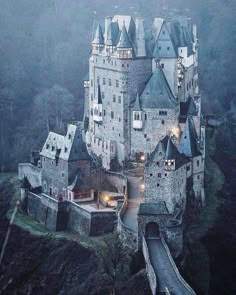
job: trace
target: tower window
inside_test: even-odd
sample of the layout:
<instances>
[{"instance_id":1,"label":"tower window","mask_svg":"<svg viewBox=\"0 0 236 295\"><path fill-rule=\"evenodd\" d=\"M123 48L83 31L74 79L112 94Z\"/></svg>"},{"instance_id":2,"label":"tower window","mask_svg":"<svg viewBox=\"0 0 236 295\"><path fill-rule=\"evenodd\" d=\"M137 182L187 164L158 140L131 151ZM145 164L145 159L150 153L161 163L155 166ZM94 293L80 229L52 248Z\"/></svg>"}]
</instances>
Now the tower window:
<instances>
[{"instance_id":1,"label":"tower window","mask_svg":"<svg viewBox=\"0 0 236 295\"><path fill-rule=\"evenodd\" d=\"M144 134L144 138L147 138L147 134Z\"/></svg>"},{"instance_id":2,"label":"tower window","mask_svg":"<svg viewBox=\"0 0 236 295\"><path fill-rule=\"evenodd\" d=\"M162 62L161 66L163 70L164 68L164 64Z\"/></svg>"},{"instance_id":3,"label":"tower window","mask_svg":"<svg viewBox=\"0 0 236 295\"><path fill-rule=\"evenodd\" d=\"M170 47L167 47L168 52L170 49Z\"/></svg>"},{"instance_id":4,"label":"tower window","mask_svg":"<svg viewBox=\"0 0 236 295\"><path fill-rule=\"evenodd\" d=\"M158 173L158 178L161 178L161 173Z\"/></svg>"},{"instance_id":5,"label":"tower window","mask_svg":"<svg viewBox=\"0 0 236 295\"><path fill-rule=\"evenodd\" d=\"M165 35L165 31L163 31L163 35Z\"/></svg>"},{"instance_id":6,"label":"tower window","mask_svg":"<svg viewBox=\"0 0 236 295\"><path fill-rule=\"evenodd\" d=\"M91 94L91 101L93 101L93 94Z\"/></svg>"},{"instance_id":7,"label":"tower window","mask_svg":"<svg viewBox=\"0 0 236 295\"><path fill-rule=\"evenodd\" d=\"M111 111L111 118L114 119L114 113L115 112Z\"/></svg>"},{"instance_id":8,"label":"tower window","mask_svg":"<svg viewBox=\"0 0 236 295\"><path fill-rule=\"evenodd\" d=\"M116 86L118 89L119 85L119 80L116 80Z\"/></svg>"},{"instance_id":9,"label":"tower window","mask_svg":"<svg viewBox=\"0 0 236 295\"><path fill-rule=\"evenodd\" d=\"M118 99L118 103L122 104L121 103L121 96L119 96Z\"/></svg>"},{"instance_id":10,"label":"tower window","mask_svg":"<svg viewBox=\"0 0 236 295\"><path fill-rule=\"evenodd\" d=\"M162 125L166 124L165 123L164 119L163 121L162 119Z\"/></svg>"},{"instance_id":11,"label":"tower window","mask_svg":"<svg viewBox=\"0 0 236 295\"><path fill-rule=\"evenodd\" d=\"M112 86L112 83L110 78L109 81L109 86Z\"/></svg>"},{"instance_id":12,"label":"tower window","mask_svg":"<svg viewBox=\"0 0 236 295\"><path fill-rule=\"evenodd\" d=\"M159 50L161 50L161 46L159 46Z\"/></svg>"},{"instance_id":13,"label":"tower window","mask_svg":"<svg viewBox=\"0 0 236 295\"><path fill-rule=\"evenodd\" d=\"M116 102L116 95L113 95L113 102Z\"/></svg>"},{"instance_id":14,"label":"tower window","mask_svg":"<svg viewBox=\"0 0 236 295\"><path fill-rule=\"evenodd\" d=\"M145 114L145 120L147 120L147 114Z\"/></svg>"},{"instance_id":15,"label":"tower window","mask_svg":"<svg viewBox=\"0 0 236 295\"><path fill-rule=\"evenodd\" d=\"M103 115L106 116L106 110L103 110Z\"/></svg>"},{"instance_id":16,"label":"tower window","mask_svg":"<svg viewBox=\"0 0 236 295\"><path fill-rule=\"evenodd\" d=\"M119 122L121 122L121 118L119 116Z\"/></svg>"},{"instance_id":17,"label":"tower window","mask_svg":"<svg viewBox=\"0 0 236 295\"><path fill-rule=\"evenodd\" d=\"M200 163L198 159L197 161L197 165L199 168Z\"/></svg>"},{"instance_id":18,"label":"tower window","mask_svg":"<svg viewBox=\"0 0 236 295\"><path fill-rule=\"evenodd\" d=\"M93 88L93 80L91 80L91 85Z\"/></svg>"},{"instance_id":19,"label":"tower window","mask_svg":"<svg viewBox=\"0 0 236 295\"><path fill-rule=\"evenodd\" d=\"M102 99L106 98L105 97L105 96L104 92L101 93Z\"/></svg>"},{"instance_id":20,"label":"tower window","mask_svg":"<svg viewBox=\"0 0 236 295\"><path fill-rule=\"evenodd\" d=\"M107 84L106 83L105 78L103 78L103 85Z\"/></svg>"},{"instance_id":21,"label":"tower window","mask_svg":"<svg viewBox=\"0 0 236 295\"><path fill-rule=\"evenodd\" d=\"M100 84L100 78L101 77L97 76L97 84Z\"/></svg>"},{"instance_id":22,"label":"tower window","mask_svg":"<svg viewBox=\"0 0 236 295\"><path fill-rule=\"evenodd\" d=\"M152 175L154 174L150 173L150 177L154 176Z\"/></svg>"},{"instance_id":23,"label":"tower window","mask_svg":"<svg viewBox=\"0 0 236 295\"><path fill-rule=\"evenodd\" d=\"M161 184L157 183L157 187L160 187L160 185Z\"/></svg>"}]
</instances>

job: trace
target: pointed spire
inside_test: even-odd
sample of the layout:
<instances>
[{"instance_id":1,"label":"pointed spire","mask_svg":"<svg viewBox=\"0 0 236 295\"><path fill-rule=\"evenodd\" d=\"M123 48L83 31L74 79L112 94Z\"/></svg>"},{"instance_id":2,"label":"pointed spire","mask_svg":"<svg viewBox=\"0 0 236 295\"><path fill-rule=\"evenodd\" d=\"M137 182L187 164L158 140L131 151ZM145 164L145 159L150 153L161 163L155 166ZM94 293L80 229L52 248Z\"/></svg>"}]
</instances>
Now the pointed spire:
<instances>
[{"instance_id":1,"label":"pointed spire","mask_svg":"<svg viewBox=\"0 0 236 295\"><path fill-rule=\"evenodd\" d=\"M169 137L166 150L165 159L166 160L175 160L176 156L176 152L177 150L172 141L170 137Z\"/></svg>"},{"instance_id":2,"label":"pointed spire","mask_svg":"<svg viewBox=\"0 0 236 295\"><path fill-rule=\"evenodd\" d=\"M102 45L100 44L104 45L104 39L101 26L99 23L96 30L95 36L92 42L92 44L93 44L97 45L95 44Z\"/></svg>"},{"instance_id":3,"label":"pointed spire","mask_svg":"<svg viewBox=\"0 0 236 295\"><path fill-rule=\"evenodd\" d=\"M201 154L198 149L197 142L198 137L197 134L192 116L189 116L187 119L180 142L179 147L179 151L184 154L188 157L192 158L200 155Z\"/></svg>"},{"instance_id":4,"label":"pointed spire","mask_svg":"<svg viewBox=\"0 0 236 295\"><path fill-rule=\"evenodd\" d=\"M136 99L133 110L136 111L142 111L140 104L140 100L139 93L137 93Z\"/></svg>"},{"instance_id":5,"label":"pointed spire","mask_svg":"<svg viewBox=\"0 0 236 295\"><path fill-rule=\"evenodd\" d=\"M100 85L98 85L98 89L97 96L98 104L102 104L102 99Z\"/></svg>"},{"instance_id":6,"label":"pointed spire","mask_svg":"<svg viewBox=\"0 0 236 295\"><path fill-rule=\"evenodd\" d=\"M119 43L118 41L117 48L132 48L132 44L128 35L125 24L124 22L120 36Z\"/></svg>"}]
</instances>

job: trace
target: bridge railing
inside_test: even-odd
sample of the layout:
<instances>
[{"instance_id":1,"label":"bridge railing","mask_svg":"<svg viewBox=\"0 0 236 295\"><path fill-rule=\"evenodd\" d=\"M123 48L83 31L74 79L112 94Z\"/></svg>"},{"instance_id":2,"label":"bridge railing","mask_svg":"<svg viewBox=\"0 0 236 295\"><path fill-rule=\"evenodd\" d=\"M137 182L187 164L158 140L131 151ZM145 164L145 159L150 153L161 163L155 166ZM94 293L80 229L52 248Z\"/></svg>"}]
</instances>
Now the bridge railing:
<instances>
[{"instance_id":1,"label":"bridge railing","mask_svg":"<svg viewBox=\"0 0 236 295\"><path fill-rule=\"evenodd\" d=\"M143 235L142 241L142 245L143 255L145 259L147 275L148 275L149 282L152 293L152 294L156 294L157 288L157 278L154 270L150 260L149 252L147 244L144 236Z\"/></svg>"},{"instance_id":2,"label":"bridge railing","mask_svg":"<svg viewBox=\"0 0 236 295\"><path fill-rule=\"evenodd\" d=\"M128 199L126 194L124 200L122 207L118 213L118 222L117 229L124 244L133 249L136 249L137 247L138 238L137 236L137 232L125 225L123 221L122 222L122 217L124 214L126 210L128 203Z\"/></svg>"},{"instance_id":3,"label":"bridge railing","mask_svg":"<svg viewBox=\"0 0 236 295\"><path fill-rule=\"evenodd\" d=\"M195 295L197 294L194 291L183 278L179 272L179 271L173 259L169 249L163 237L161 237L161 240L163 245L165 249L169 259L176 274L179 280L182 284L189 292L190 294Z\"/></svg>"}]
</instances>

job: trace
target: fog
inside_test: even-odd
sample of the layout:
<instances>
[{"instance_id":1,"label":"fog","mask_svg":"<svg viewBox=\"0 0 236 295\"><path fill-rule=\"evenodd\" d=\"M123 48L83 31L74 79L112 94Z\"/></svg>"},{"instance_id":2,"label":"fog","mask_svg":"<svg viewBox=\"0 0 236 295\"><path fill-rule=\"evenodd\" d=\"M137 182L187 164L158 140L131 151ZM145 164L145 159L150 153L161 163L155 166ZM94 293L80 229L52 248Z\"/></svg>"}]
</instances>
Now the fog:
<instances>
[{"instance_id":1,"label":"fog","mask_svg":"<svg viewBox=\"0 0 236 295\"><path fill-rule=\"evenodd\" d=\"M160 13L176 13L187 14L198 25L200 40L200 81L203 98L203 112L224 114L227 110L235 108L234 104L236 89L235 77L236 67L234 56L236 49L236 28L235 24L236 0L200 0L196 1L178 0L155 1L133 0L101 0L97 1L67 0L0 0L0 136L0 171L15 170L18 162L27 161L31 149L39 149L47 134L48 130L56 130L63 133L65 124L71 120L81 119L83 110L83 79L88 70L88 60L91 49L90 45L94 23L108 15L121 14L130 14L134 16L145 16L147 23Z\"/></svg>"}]
</instances>

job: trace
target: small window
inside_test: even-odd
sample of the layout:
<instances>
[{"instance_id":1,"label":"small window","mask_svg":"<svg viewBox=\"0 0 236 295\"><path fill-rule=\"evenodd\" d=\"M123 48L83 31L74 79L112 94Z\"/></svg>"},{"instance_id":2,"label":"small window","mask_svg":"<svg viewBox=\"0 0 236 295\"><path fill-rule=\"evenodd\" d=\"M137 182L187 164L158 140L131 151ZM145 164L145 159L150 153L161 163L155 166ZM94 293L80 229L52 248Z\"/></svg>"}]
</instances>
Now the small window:
<instances>
[{"instance_id":1,"label":"small window","mask_svg":"<svg viewBox=\"0 0 236 295\"><path fill-rule=\"evenodd\" d=\"M105 64L105 59L103 59L103 64Z\"/></svg>"},{"instance_id":2,"label":"small window","mask_svg":"<svg viewBox=\"0 0 236 295\"><path fill-rule=\"evenodd\" d=\"M118 99L118 103L121 104L121 96L119 96Z\"/></svg>"},{"instance_id":3,"label":"small window","mask_svg":"<svg viewBox=\"0 0 236 295\"><path fill-rule=\"evenodd\" d=\"M64 172L62 172L62 176L64 179L65 175Z\"/></svg>"},{"instance_id":4,"label":"small window","mask_svg":"<svg viewBox=\"0 0 236 295\"><path fill-rule=\"evenodd\" d=\"M162 62L161 66L163 70L164 68L164 64Z\"/></svg>"},{"instance_id":5,"label":"small window","mask_svg":"<svg viewBox=\"0 0 236 295\"><path fill-rule=\"evenodd\" d=\"M91 116L93 116L93 109L91 107Z\"/></svg>"},{"instance_id":6,"label":"small window","mask_svg":"<svg viewBox=\"0 0 236 295\"><path fill-rule=\"evenodd\" d=\"M144 134L144 138L147 138L147 134Z\"/></svg>"},{"instance_id":7,"label":"small window","mask_svg":"<svg viewBox=\"0 0 236 295\"><path fill-rule=\"evenodd\" d=\"M103 78L103 85L107 84L106 83L105 78Z\"/></svg>"},{"instance_id":8,"label":"small window","mask_svg":"<svg viewBox=\"0 0 236 295\"><path fill-rule=\"evenodd\" d=\"M119 80L116 80L116 86L118 89L119 85Z\"/></svg>"},{"instance_id":9,"label":"small window","mask_svg":"<svg viewBox=\"0 0 236 295\"><path fill-rule=\"evenodd\" d=\"M156 165L159 166L159 162L156 162Z\"/></svg>"},{"instance_id":10,"label":"small window","mask_svg":"<svg viewBox=\"0 0 236 295\"><path fill-rule=\"evenodd\" d=\"M70 135L69 133L68 138L71 139L71 134Z\"/></svg>"},{"instance_id":11,"label":"small window","mask_svg":"<svg viewBox=\"0 0 236 295\"><path fill-rule=\"evenodd\" d=\"M145 120L147 120L147 114L145 114Z\"/></svg>"},{"instance_id":12,"label":"small window","mask_svg":"<svg viewBox=\"0 0 236 295\"><path fill-rule=\"evenodd\" d=\"M110 78L109 81L109 86L112 86L112 83Z\"/></svg>"},{"instance_id":13,"label":"small window","mask_svg":"<svg viewBox=\"0 0 236 295\"><path fill-rule=\"evenodd\" d=\"M150 177L154 176L152 175L154 174L150 173Z\"/></svg>"},{"instance_id":14,"label":"small window","mask_svg":"<svg viewBox=\"0 0 236 295\"><path fill-rule=\"evenodd\" d=\"M170 47L167 47L168 52L170 49Z\"/></svg>"},{"instance_id":15,"label":"small window","mask_svg":"<svg viewBox=\"0 0 236 295\"><path fill-rule=\"evenodd\" d=\"M67 147L65 147L64 150L65 154L68 150Z\"/></svg>"},{"instance_id":16,"label":"small window","mask_svg":"<svg viewBox=\"0 0 236 295\"><path fill-rule=\"evenodd\" d=\"M103 115L106 116L106 110L103 110Z\"/></svg>"},{"instance_id":17,"label":"small window","mask_svg":"<svg viewBox=\"0 0 236 295\"><path fill-rule=\"evenodd\" d=\"M187 171L190 171L190 165L187 166Z\"/></svg>"},{"instance_id":18,"label":"small window","mask_svg":"<svg viewBox=\"0 0 236 295\"><path fill-rule=\"evenodd\" d=\"M160 187L160 185L161 184L157 183L157 187Z\"/></svg>"},{"instance_id":19,"label":"small window","mask_svg":"<svg viewBox=\"0 0 236 295\"><path fill-rule=\"evenodd\" d=\"M161 178L161 173L158 173L158 178Z\"/></svg>"},{"instance_id":20,"label":"small window","mask_svg":"<svg viewBox=\"0 0 236 295\"><path fill-rule=\"evenodd\" d=\"M115 112L111 111L111 119L114 119L114 113Z\"/></svg>"},{"instance_id":21,"label":"small window","mask_svg":"<svg viewBox=\"0 0 236 295\"><path fill-rule=\"evenodd\" d=\"M91 87L93 87L93 80L91 80Z\"/></svg>"},{"instance_id":22,"label":"small window","mask_svg":"<svg viewBox=\"0 0 236 295\"><path fill-rule=\"evenodd\" d=\"M113 95L113 102L116 102L116 95Z\"/></svg>"},{"instance_id":23,"label":"small window","mask_svg":"<svg viewBox=\"0 0 236 295\"><path fill-rule=\"evenodd\" d=\"M200 163L198 159L197 161L197 165L199 168Z\"/></svg>"},{"instance_id":24,"label":"small window","mask_svg":"<svg viewBox=\"0 0 236 295\"><path fill-rule=\"evenodd\" d=\"M161 46L159 46L159 50L161 50Z\"/></svg>"},{"instance_id":25,"label":"small window","mask_svg":"<svg viewBox=\"0 0 236 295\"><path fill-rule=\"evenodd\" d=\"M55 149L55 147L53 145L51 149L53 152Z\"/></svg>"},{"instance_id":26,"label":"small window","mask_svg":"<svg viewBox=\"0 0 236 295\"><path fill-rule=\"evenodd\" d=\"M125 66L123 63L122 65L123 69Z\"/></svg>"},{"instance_id":27,"label":"small window","mask_svg":"<svg viewBox=\"0 0 236 295\"><path fill-rule=\"evenodd\" d=\"M106 98L105 97L105 95L103 91L101 94L102 99Z\"/></svg>"},{"instance_id":28,"label":"small window","mask_svg":"<svg viewBox=\"0 0 236 295\"><path fill-rule=\"evenodd\" d=\"M100 84L100 78L101 77L97 76L97 84Z\"/></svg>"},{"instance_id":29,"label":"small window","mask_svg":"<svg viewBox=\"0 0 236 295\"><path fill-rule=\"evenodd\" d=\"M167 32L163 31L163 35L165 35L165 33Z\"/></svg>"},{"instance_id":30,"label":"small window","mask_svg":"<svg viewBox=\"0 0 236 295\"><path fill-rule=\"evenodd\" d=\"M93 101L93 94L91 92L91 101Z\"/></svg>"},{"instance_id":31,"label":"small window","mask_svg":"<svg viewBox=\"0 0 236 295\"><path fill-rule=\"evenodd\" d=\"M121 122L121 118L119 116L119 122Z\"/></svg>"},{"instance_id":32,"label":"small window","mask_svg":"<svg viewBox=\"0 0 236 295\"><path fill-rule=\"evenodd\" d=\"M162 125L166 124L165 123L164 119L163 121L162 119Z\"/></svg>"},{"instance_id":33,"label":"small window","mask_svg":"<svg viewBox=\"0 0 236 295\"><path fill-rule=\"evenodd\" d=\"M46 149L49 149L50 145L48 143L46 146Z\"/></svg>"}]
</instances>

